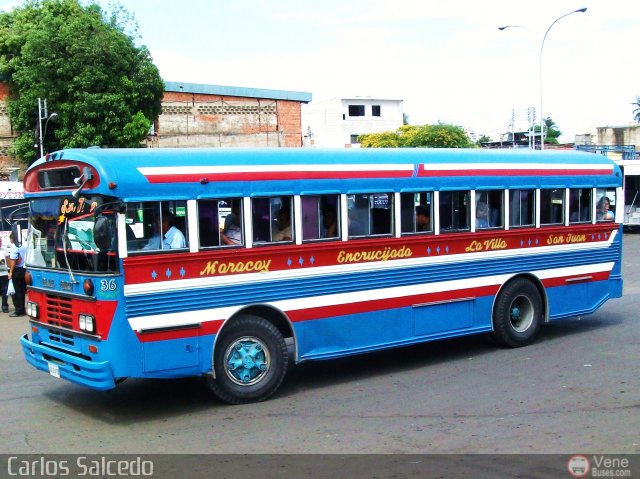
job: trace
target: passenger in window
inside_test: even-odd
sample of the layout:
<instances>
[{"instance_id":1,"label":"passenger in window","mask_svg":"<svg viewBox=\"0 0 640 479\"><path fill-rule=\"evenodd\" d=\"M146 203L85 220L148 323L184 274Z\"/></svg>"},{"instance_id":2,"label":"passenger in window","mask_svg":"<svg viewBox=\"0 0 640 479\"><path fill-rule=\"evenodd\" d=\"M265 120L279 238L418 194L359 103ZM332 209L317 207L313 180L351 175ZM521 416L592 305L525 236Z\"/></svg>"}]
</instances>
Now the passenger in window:
<instances>
[{"instance_id":1,"label":"passenger in window","mask_svg":"<svg viewBox=\"0 0 640 479\"><path fill-rule=\"evenodd\" d=\"M607 196L603 196L598 202L597 206L596 215L596 219L600 221L610 221L614 220L614 213L610 209L610 201Z\"/></svg>"},{"instance_id":2,"label":"passenger in window","mask_svg":"<svg viewBox=\"0 0 640 479\"><path fill-rule=\"evenodd\" d=\"M291 241L292 237L291 235L291 231L290 214L289 210L285 208L281 208L276 215L276 221L275 230L272 235L272 241L276 242L281 241Z\"/></svg>"},{"instance_id":3,"label":"passenger in window","mask_svg":"<svg viewBox=\"0 0 640 479\"><path fill-rule=\"evenodd\" d=\"M490 226L488 218L488 211L487 204L482 201L478 201L476 208L476 228L489 228Z\"/></svg>"},{"instance_id":4,"label":"passenger in window","mask_svg":"<svg viewBox=\"0 0 640 479\"><path fill-rule=\"evenodd\" d=\"M322 213L324 230L322 233L322 238L333 238L337 237L337 215L335 206L327 205L323 210L323 215Z\"/></svg>"},{"instance_id":5,"label":"passenger in window","mask_svg":"<svg viewBox=\"0 0 640 479\"><path fill-rule=\"evenodd\" d=\"M240 209L240 201L232 201L231 212L225 219L225 223L223 231L221 233L221 239L224 244L229 245L238 245L242 244L242 231Z\"/></svg>"},{"instance_id":6,"label":"passenger in window","mask_svg":"<svg viewBox=\"0 0 640 479\"><path fill-rule=\"evenodd\" d=\"M185 248L186 244L185 236L178 228L174 226L175 216L170 212L164 212L162 215L162 222L160 225L160 219L156 217L155 224L156 231L162 231L162 241L160 233L154 235L143 249L144 250L176 249Z\"/></svg>"},{"instance_id":7,"label":"passenger in window","mask_svg":"<svg viewBox=\"0 0 640 479\"><path fill-rule=\"evenodd\" d=\"M416 232L422 232L431 230L430 217L430 213L428 209L422 206L417 206L415 209L415 216Z\"/></svg>"}]
</instances>

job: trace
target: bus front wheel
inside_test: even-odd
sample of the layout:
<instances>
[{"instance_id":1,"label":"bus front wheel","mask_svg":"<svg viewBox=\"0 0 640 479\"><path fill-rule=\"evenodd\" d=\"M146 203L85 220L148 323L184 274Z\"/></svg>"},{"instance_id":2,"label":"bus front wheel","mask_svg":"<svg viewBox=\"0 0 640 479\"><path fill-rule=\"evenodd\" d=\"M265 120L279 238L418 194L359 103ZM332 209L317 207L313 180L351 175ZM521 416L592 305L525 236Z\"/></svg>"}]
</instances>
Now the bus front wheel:
<instances>
[{"instance_id":1,"label":"bus front wheel","mask_svg":"<svg viewBox=\"0 0 640 479\"><path fill-rule=\"evenodd\" d=\"M534 338L542 322L542 298L536 286L530 281L523 278L518 278L506 284L498 296L493 310L493 339L503 346L515 348L529 344Z\"/></svg>"},{"instance_id":2,"label":"bus front wheel","mask_svg":"<svg viewBox=\"0 0 640 479\"><path fill-rule=\"evenodd\" d=\"M288 356L285 341L279 330L270 322L260 317L247 315L236 319L222 331L214 351L214 365L215 379L209 378L209 385L214 394L223 401L232 404L240 404L263 401L272 396L284 380L288 367Z\"/></svg>"}]
</instances>

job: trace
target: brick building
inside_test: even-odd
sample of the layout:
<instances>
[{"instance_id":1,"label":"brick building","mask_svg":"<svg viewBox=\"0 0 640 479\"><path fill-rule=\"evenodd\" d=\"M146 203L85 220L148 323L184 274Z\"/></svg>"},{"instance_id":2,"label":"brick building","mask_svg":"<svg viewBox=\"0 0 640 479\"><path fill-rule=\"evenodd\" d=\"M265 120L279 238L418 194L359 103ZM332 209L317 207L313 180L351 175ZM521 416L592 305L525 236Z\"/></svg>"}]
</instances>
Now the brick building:
<instances>
[{"instance_id":1,"label":"brick building","mask_svg":"<svg viewBox=\"0 0 640 479\"><path fill-rule=\"evenodd\" d=\"M211 85L166 82L161 113L155 123L154 131L148 145L153 147L302 147L301 117L301 104L311 101L311 93Z\"/></svg>"},{"instance_id":2,"label":"brick building","mask_svg":"<svg viewBox=\"0 0 640 479\"><path fill-rule=\"evenodd\" d=\"M154 123L153 131L147 142L147 147L173 148L182 147L302 147L301 104L311 101L311 93L289 91L171 82L165 82L165 90L162 102L162 112ZM8 85L0 80L0 177L10 171L13 163L9 155L9 148L14 137L9 118L6 103L9 92ZM37 108L34 104L34 127L37 115Z\"/></svg>"}]
</instances>

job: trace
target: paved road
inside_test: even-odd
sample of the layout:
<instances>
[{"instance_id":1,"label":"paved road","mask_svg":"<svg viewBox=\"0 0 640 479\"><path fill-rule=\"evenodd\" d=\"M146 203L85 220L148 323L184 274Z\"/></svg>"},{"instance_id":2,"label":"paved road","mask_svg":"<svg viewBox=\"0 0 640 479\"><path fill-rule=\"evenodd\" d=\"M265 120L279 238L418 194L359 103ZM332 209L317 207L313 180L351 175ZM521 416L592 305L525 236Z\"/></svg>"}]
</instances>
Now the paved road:
<instances>
[{"instance_id":1,"label":"paved road","mask_svg":"<svg viewBox=\"0 0 640 479\"><path fill-rule=\"evenodd\" d=\"M29 367L23 360L17 339L27 328L27 321L0 314L0 372L2 379L0 394L0 453L262 453L588 453L640 453L640 261L640 235L624 235L625 297L606 304L596 315L546 325L538 342L520 350L498 349L478 337L446 341L348 359L302 365L293 370L275 398L264 403L230 407L210 397L199 379L163 381L128 380L112 392L100 393L59 381Z\"/></svg>"}]
</instances>

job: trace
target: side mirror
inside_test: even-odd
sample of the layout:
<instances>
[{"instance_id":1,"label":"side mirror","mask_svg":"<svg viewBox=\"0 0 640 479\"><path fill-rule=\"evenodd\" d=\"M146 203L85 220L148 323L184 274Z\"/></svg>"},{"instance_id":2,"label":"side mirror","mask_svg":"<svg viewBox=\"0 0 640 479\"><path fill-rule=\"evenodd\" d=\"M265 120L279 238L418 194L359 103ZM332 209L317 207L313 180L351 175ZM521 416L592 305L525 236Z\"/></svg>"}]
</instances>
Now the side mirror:
<instances>
[{"instance_id":1,"label":"side mirror","mask_svg":"<svg viewBox=\"0 0 640 479\"><path fill-rule=\"evenodd\" d=\"M21 244L21 229L19 226L18 222L12 223L11 230L11 231L13 235L15 244L18 246L22 245Z\"/></svg>"},{"instance_id":2,"label":"side mirror","mask_svg":"<svg viewBox=\"0 0 640 479\"><path fill-rule=\"evenodd\" d=\"M114 232L113 223L106 216L101 216L96 218L93 230L94 242L101 251L110 251L113 243Z\"/></svg>"}]
</instances>

